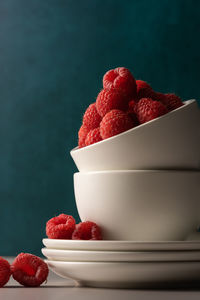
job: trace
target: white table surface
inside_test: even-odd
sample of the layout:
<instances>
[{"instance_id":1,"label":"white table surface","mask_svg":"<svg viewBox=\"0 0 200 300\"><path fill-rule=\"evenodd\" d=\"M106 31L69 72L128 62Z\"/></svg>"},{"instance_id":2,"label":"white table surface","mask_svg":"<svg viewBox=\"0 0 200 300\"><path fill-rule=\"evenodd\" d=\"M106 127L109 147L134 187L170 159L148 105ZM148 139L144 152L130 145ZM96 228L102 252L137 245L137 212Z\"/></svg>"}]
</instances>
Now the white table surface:
<instances>
[{"instance_id":1,"label":"white table surface","mask_svg":"<svg viewBox=\"0 0 200 300\"><path fill-rule=\"evenodd\" d=\"M4 287L0 289L0 300L47 300L71 300L75 299L88 300L103 300L107 299L114 300L157 300L170 300L174 299L179 300L187 300L185 299L193 300L200 299L200 287L195 289L167 290L138 290L130 289L126 290L120 289L111 289L79 287L71 280L61 278L51 272L50 272L47 283L42 285L41 287L33 288L24 287L20 285L15 281L11 278L8 284ZM10 257L8 261L13 261Z\"/></svg>"}]
</instances>

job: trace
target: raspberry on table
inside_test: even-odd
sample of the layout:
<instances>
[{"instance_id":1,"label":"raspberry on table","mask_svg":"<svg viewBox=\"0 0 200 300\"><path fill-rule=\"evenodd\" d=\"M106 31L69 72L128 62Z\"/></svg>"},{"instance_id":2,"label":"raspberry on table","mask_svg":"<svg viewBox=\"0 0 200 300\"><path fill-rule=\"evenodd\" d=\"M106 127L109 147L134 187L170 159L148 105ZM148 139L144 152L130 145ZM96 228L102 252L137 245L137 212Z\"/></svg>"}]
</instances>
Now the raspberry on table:
<instances>
[{"instance_id":1,"label":"raspberry on table","mask_svg":"<svg viewBox=\"0 0 200 300\"><path fill-rule=\"evenodd\" d=\"M100 123L102 118L101 117L97 111L96 107L96 103L91 103L85 112L84 116L83 117L83 125L90 130L94 129L98 127Z\"/></svg>"},{"instance_id":2,"label":"raspberry on table","mask_svg":"<svg viewBox=\"0 0 200 300\"><path fill-rule=\"evenodd\" d=\"M46 224L46 233L48 237L48 238L55 239L71 239L73 231L74 231L75 227L75 220L72 216L64 214L61 214L57 216L50 219Z\"/></svg>"},{"instance_id":3,"label":"raspberry on table","mask_svg":"<svg viewBox=\"0 0 200 300\"><path fill-rule=\"evenodd\" d=\"M32 287L36 287L41 285L47 278L49 272L47 264L40 258L34 255L27 253L20 253L15 259L12 264L11 267L12 274L13 278L17 281L22 285Z\"/></svg>"},{"instance_id":4,"label":"raspberry on table","mask_svg":"<svg viewBox=\"0 0 200 300\"><path fill-rule=\"evenodd\" d=\"M151 98L143 98L141 99L140 99L137 105L137 116L140 123L144 123L156 118L165 114L168 112L167 108L160 102L152 100Z\"/></svg>"},{"instance_id":5,"label":"raspberry on table","mask_svg":"<svg viewBox=\"0 0 200 300\"><path fill-rule=\"evenodd\" d=\"M128 99L121 93L116 90L108 90L102 89L104 90L101 90L97 97L96 103L96 107L99 114L103 117L110 111L114 109L118 109L124 111L126 111L128 108Z\"/></svg>"},{"instance_id":6,"label":"raspberry on table","mask_svg":"<svg viewBox=\"0 0 200 300\"><path fill-rule=\"evenodd\" d=\"M78 224L77 224L72 236L72 239L75 240L102 240L102 236L100 227L95 223L90 221L84 221L86 222L81 222Z\"/></svg>"},{"instance_id":7,"label":"raspberry on table","mask_svg":"<svg viewBox=\"0 0 200 300\"><path fill-rule=\"evenodd\" d=\"M89 131L89 129L83 125L82 125L79 130L78 135L78 144L79 148L85 147L85 140Z\"/></svg>"},{"instance_id":8,"label":"raspberry on table","mask_svg":"<svg viewBox=\"0 0 200 300\"><path fill-rule=\"evenodd\" d=\"M136 95L136 84L135 79L131 73L127 68L121 67L120 67L107 71L103 77L103 85L104 89L109 90L115 89L124 94L128 97L135 97Z\"/></svg>"},{"instance_id":9,"label":"raspberry on table","mask_svg":"<svg viewBox=\"0 0 200 300\"><path fill-rule=\"evenodd\" d=\"M164 94L164 96L161 101L167 108L170 112L171 111L177 108L182 106L183 104L183 103L180 97L172 93L168 93L170 94Z\"/></svg>"},{"instance_id":10,"label":"raspberry on table","mask_svg":"<svg viewBox=\"0 0 200 300\"><path fill-rule=\"evenodd\" d=\"M9 280L11 273L10 265L8 261L5 259L1 257L0 258L0 287L3 287Z\"/></svg>"},{"instance_id":11,"label":"raspberry on table","mask_svg":"<svg viewBox=\"0 0 200 300\"><path fill-rule=\"evenodd\" d=\"M146 82L142 80L136 80L137 90L137 96L138 100L142 98L152 98L152 100L155 96L155 93L150 85Z\"/></svg>"},{"instance_id":12,"label":"raspberry on table","mask_svg":"<svg viewBox=\"0 0 200 300\"><path fill-rule=\"evenodd\" d=\"M123 132L130 129L134 127L135 125L133 121L128 115L128 114L122 111L118 110L114 109L116 110L112 110L105 115L100 124L100 132L103 139L106 139L113 136Z\"/></svg>"},{"instance_id":13,"label":"raspberry on table","mask_svg":"<svg viewBox=\"0 0 200 300\"><path fill-rule=\"evenodd\" d=\"M100 128L99 127L92 130L90 130L85 140L85 145L87 146L93 144L102 140L102 138L100 134Z\"/></svg>"}]
</instances>

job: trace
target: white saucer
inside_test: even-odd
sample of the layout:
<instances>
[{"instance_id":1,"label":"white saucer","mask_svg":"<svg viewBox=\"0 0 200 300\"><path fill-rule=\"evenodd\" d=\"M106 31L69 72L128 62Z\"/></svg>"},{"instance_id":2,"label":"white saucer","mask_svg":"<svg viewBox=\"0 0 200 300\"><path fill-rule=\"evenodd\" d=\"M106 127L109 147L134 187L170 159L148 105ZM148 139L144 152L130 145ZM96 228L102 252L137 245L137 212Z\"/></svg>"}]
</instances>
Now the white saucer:
<instances>
[{"instance_id":1,"label":"white saucer","mask_svg":"<svg viewBox=\"0 0 200 300\"><path fill-rule=\"evenodd\" d=\"M138 252L118 251L92 251L82 250L84 251L76 250L58 250L54 249L42 248L41 250L44 256L51 260L61 261L86 262L132 262L163 261L200 261L200 251L154 251L152 252L148 251L142 252L136 251Z\"/></svg>"},{"instance_id":2,"label":"white saucer","mask_svg":"<svg viewBox=\"0 0 200 300\"><path fill-rule=\"evenodd\" d=\"M176 250L180 251L191 250L200 250L200 241L161 241L151 242L129 241L125 241L119 240L121 241L112 240L114 241L103 240L99 241L89 240L70 240L52 239L48 239L43 239L43 244L48 248L54 249L75 250L82 250L115 251L165 251Z\"/></svg>"},{"instance_id":3,"label":"white saucer","mask_svg":"<svg viewBox=\"0 0 200 300\"><path fill-rule=\"evenodd\" d=\"M126 288L157 288L175 285L175 287L181 286L185 287L189 284L200 283L200 262L128 262L84 262L66 262L45 260L51 270L60 276L66 278L70 278L82 285L94 287Z\"/></svg>"}]
</instances>

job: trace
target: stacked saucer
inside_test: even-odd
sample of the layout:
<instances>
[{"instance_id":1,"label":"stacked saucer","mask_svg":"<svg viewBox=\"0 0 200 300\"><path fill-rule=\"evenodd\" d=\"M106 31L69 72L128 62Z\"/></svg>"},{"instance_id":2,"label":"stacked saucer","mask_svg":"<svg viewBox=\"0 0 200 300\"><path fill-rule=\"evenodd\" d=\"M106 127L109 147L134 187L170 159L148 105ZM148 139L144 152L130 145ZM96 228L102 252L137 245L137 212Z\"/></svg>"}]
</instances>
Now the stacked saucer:
<instances>
[{"instance_id":1,"label":"stacked saucer","mask_svg":"<svg viewBox=\"0 0 200 300\"><path fill-rule=\"evenodd\" d=\"M144 242L122 241L83 241L63 240L43 239L43 244L47 247L42 249L42 253L47 257L46 261L51 269L61 277L74 279L80 285L96 287L127 288L154 288L170 286L171 287L184 286L196 283L200 281L200 241L160 242Z\"/></svg>"},{"instance_id":2,"label":"stacked saucer","mask_svg":"<svg viewBox=\"0 0 200 300\"><path fill-rule=\"evenodd\" d=\"M49 267L60 276L71 278L82 284L87 286L125 288L134 287L156 287L200 281L200 241L184 241L195 232L200 222L200 115L196 100L187 100L184 105L158 118L102 141L80 149L76 148L70 152L79 170L74 176L74 188L77 208L82 221L90 220L96 223L101 227L104 241L88 241L56 240L44 239L43 243L47 247L42 249L42 253L46 256Z\"/></svg>"}]
</instances>

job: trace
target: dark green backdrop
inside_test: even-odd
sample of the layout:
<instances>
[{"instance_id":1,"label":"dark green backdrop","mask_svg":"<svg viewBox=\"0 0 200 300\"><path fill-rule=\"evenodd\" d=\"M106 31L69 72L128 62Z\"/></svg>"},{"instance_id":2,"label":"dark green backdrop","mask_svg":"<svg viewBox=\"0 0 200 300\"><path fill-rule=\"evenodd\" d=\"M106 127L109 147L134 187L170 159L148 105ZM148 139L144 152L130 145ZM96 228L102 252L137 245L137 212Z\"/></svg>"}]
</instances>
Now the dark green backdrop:
<instances>
[{"instance_id":1,"label":"dark green backdrop","mask_svg":"<svg viewBox=\"0 0 200 300\"><path fill-rule=\"evenodd\" d=\"M73 174L76 170L68 151L77 145L77 133L84 110L95 98L101 86L101 78L106 70L119 66L125 66L131 69L136 78L141 78L151 83L154 89L165 92L175 92L185 99L192 98L200 98L200 17L200 0L120 0L86 0L82 1L68 0L0 0L0 118L1 122L0 169L0 255L14 255L22 251L40 254L41 240L45 235L45 222L51 217L62 212L74 215L78 220L73 191Z\"/></svg>"}]
</instances>

